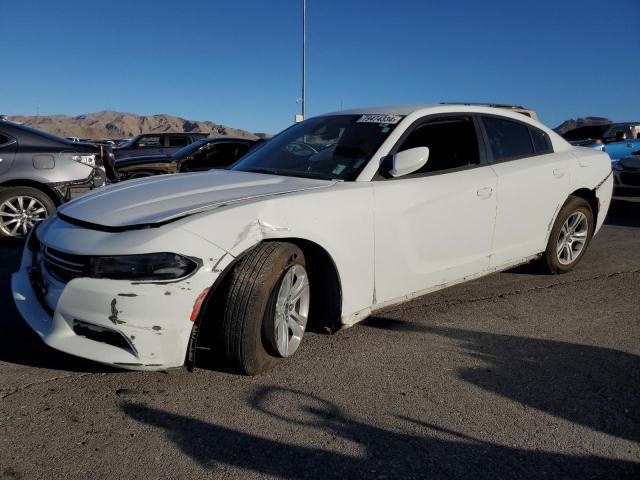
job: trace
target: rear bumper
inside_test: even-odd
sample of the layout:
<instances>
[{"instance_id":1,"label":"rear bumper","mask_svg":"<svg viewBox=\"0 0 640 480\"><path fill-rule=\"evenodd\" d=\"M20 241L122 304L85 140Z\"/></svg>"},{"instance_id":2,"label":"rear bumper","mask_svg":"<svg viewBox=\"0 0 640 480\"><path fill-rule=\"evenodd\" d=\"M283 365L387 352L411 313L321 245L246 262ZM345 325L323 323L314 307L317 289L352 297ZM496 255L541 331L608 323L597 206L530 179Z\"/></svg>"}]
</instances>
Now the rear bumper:
<instances>
[{"instance_id":1,"label":"rear bumper","mask_svg":"<svg viewBox=\"0 0 640 480\"><path fill-rule=\"evenodd\" d=\"M54 190L58 197L59 203L64 203L81 194L102 186L106 185L108 181L105 169L101 167L97 167L92 170L90 175L83 179L66 182L60 182L49 184L50 187Z\"/></svg>"},{"instance_id":2,"label":"rear bumper","mask_svg":"<svg viewBox=\"0 0 640 480\"><path fill-rule=\"evenodd\" d=\"M619 172L614 170L614 182L613 199L618 200L636 202L640 202L640 172L624 172L625 176L623 177Z\"/></svg>"},{"instance_id":3,"label":"rear bumper","mask_svg":"<svg viewBox=\"0 0 640 480\"><path fill-rule=\"evenodd\" d=\"M601 228L606 217L611 204L612 195L614 183L613 175L611 174L596 188L595 193L599 203L599 208L597 218L597 222L594 234Z\"/></svg>"}]
</instances>

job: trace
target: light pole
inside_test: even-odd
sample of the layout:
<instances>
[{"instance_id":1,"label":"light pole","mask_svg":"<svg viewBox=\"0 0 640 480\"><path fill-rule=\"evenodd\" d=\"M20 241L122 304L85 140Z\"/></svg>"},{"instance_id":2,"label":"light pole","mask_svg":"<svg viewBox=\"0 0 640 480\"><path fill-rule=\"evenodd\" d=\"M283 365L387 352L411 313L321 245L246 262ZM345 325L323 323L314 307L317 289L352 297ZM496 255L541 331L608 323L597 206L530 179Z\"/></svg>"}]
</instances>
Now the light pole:
<instances>
[{"instance_id":1,"label":"light pole","mask_svg":"<svg viewBox=\"0 0 640 480\"><path fill-rule=\"evenodd\" d=\"M306 113L306 32L307 0L303 0L302 31L302 94L299 100L301 105L301 113L295 115L295 121L296 123L304 120Z\"/></svg>"},{"instance_id":2,"label":"light pole","mask_svg":"<svg viewBox=\"0 0 640 480\"><path fill-rule=\"evenodd\" d=\"M307 23L306 19L307 13L307 0L303 0L303 36L302 69L302 93L301 110L302 118L304 119L306 115L306 27Z\"/></svg>"}]
</instances>

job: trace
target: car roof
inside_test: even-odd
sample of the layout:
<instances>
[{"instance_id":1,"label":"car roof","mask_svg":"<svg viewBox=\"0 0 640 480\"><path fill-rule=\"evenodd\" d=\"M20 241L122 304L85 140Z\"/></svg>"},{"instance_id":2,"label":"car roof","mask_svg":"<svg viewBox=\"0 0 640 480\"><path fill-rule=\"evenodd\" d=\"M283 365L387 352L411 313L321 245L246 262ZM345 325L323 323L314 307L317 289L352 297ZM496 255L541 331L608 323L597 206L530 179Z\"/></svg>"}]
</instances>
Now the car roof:
<instances>
[{"instance_id":1,"label":"car roof","mask_svg":"<svg viewBox=\"0 0 640 480\"><path fill-rule=\"evenodd\" d=\"M524 107L496 104L451 103L441 103L439 104L423 104L391 105L350 109L323 114L322 116L332 115L384 114L405 116L416 113L422 113L427 114L430 110L434 113L444 113L452 111L468 112L492 113L511 117L510 113L514 113L513 118L520 119L523 115L515 111L518 109L529 110Z\"/></svg>"}]
</instances>

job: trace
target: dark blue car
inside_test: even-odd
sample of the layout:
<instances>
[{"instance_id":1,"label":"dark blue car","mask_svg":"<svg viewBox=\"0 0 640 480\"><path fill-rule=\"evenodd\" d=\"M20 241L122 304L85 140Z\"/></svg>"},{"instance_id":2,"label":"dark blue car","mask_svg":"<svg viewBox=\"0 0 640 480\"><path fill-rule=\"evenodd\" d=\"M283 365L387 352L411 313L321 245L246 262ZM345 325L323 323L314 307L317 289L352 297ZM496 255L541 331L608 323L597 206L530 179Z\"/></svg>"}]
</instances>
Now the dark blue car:
<instances>
[{"instance_id":1,"label":"dark blue car","mask_svg":"<svg viewBox=\"0 0 640 480\"><path fill-rule=\"evenodd\" d=\"M617 123L580 127L566 132L563 136L565 139L574 145L594 148L605 151L610 156L612 160L618 160L633 154L635 152L640 151L640 122L629 122L625 123Z\"/></svg>"}]
</instances>

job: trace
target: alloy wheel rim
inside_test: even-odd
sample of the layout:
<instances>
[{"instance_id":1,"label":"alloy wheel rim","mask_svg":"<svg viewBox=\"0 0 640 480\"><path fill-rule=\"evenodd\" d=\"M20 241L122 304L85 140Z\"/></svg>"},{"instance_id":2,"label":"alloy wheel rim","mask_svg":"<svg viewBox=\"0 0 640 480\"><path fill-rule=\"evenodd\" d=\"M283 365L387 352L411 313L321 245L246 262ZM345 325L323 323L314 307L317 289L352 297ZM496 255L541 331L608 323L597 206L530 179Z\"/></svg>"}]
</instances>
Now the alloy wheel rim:
<instances>
[{"instance_id":1,"label":"alloy wheel rim","mask_svg":"<svg viewBox=\"0 0 640 480\"><path fill-rule=\"evenodd\" d=\"M293 355L300 345L306 328L309 309L310 292L308 276L304 267L296 264L287 270L280 284L276 299L274 320L275 338L275 345L279 355L286 357Z\"/></svg>"},{"instance_id":2,"label":"alloy wheel rim","mask_svg":"<svg viewBox=\"0 0 640 480\"><path fill-rule=\"evenodd\" d=\"M586 215L580 211L576 211L569 216L564 223L560 232L557 243L557 257L560 264L567 265L572 263L579 257L587 242L589 225Z\"/></svg>"},{"instance_id":3,"label":"alloy wheel rim","mask_svg":"<svg viewBox=\"0 0 640 480\"><path fill-rule=\"evenodd\" d=\"M0 231L8 236L15 237L25 237L29 231L38 221L43 220L48 216L45 206L36 198L22 195L8 198L0 206Z\"/></svg>"}]
</instances>

